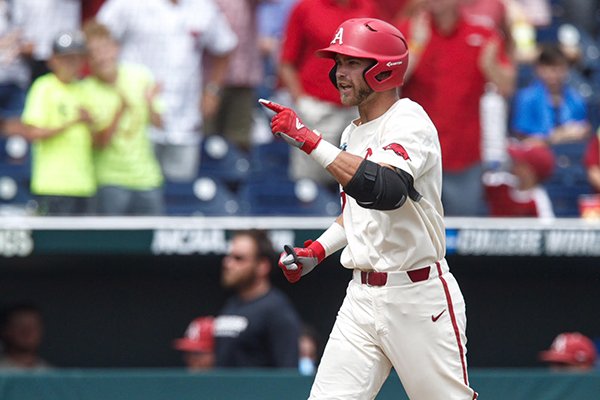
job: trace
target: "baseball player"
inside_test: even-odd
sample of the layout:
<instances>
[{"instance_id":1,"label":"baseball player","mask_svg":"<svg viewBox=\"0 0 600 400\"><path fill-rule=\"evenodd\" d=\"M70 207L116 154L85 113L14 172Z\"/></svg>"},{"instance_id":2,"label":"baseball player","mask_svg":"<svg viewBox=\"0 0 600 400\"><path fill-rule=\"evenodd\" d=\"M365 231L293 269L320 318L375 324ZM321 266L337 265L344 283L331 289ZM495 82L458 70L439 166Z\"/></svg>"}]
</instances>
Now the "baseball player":
<instances>
[{"instance_id":1,"label":"baseball player","mask_svg":"<svg viewBox=\"0 0 600 400\"><path fill-rule=\"evenodd\" d=\"M261 103L276 113L271 122L272 132L308 154L341 184L343 212L315 242L308 241L303 248L286 247L278 263L289 282L295 282L312 270L325 258L342 248L341 264L354 272L327 344L310 393L310 399L374 399L393 366L411 400L477 399L477 394L469 386L466 357L466 326L465 305L460 289L445 260L445 232L441 199L441 155L436 129L422 107L408 99L399 99L397 87L402 86L408 60L408 47L402 33L390 24L376 19L350 19L340 25L327 48L318 51L317 55L335 60L329 79L337 86L343 105L358 106L359 118L351 122L342 135L340 148L321 139L320 134L303 125L293 110L262 99Z\"/></svg>"}]
</instances>

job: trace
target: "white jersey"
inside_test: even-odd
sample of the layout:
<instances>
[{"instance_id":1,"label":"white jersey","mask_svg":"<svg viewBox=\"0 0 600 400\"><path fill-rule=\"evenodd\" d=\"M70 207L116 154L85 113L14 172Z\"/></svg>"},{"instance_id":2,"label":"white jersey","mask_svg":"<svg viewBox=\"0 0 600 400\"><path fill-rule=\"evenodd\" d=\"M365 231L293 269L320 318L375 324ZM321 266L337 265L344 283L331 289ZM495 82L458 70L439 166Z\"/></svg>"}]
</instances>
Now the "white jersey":
<instances>
[{"instance_id":1,"label":"white jersey","mask_svg":"<svg viewBox=\"0 0 600 400\"><path fill-rule=\"evenodd\" d=\"M165 105L163 114L164 132L153 128L152 137L155 142L175 144L189 144L198 142L201 119L199 104L202 85L202 54L205 49L214 54L224 54L233 50L237 44L237 38L231 29L226 19L212 0L180 0L177 5L168 0L108 0L99 12L98 19L109 27L122 46L120 58L124 61L145 65L151 70L157 82L162 85L161 97Z\"/></svg>"},{"instance_id":2,"label":"white jersey","mask_svg":"<svg viewBox=\"0 0 600 400\"><path fill-rule=\"evenodd\" d=\"M445 256L445 230L441 197L442 174L441 165L441 153L437 130L422 107L409 99L400 99L387 112L378 118L358 126L353 121L342 134L341 148L350 153L364 157L373 162L391 165L408 173L414 178L414 189L423 196L417 202L409 198L401 208L388 211L373 210L360 207L353 198L342 194L344 227L348 243L341 255L341 264L348 269L372 270L385 272L404 271L431 265Z\"/></svg>"},{"instance_id":3,"label":"white jersey","mask_svg":"<svg viewBox=\"0 0 600 400\"><path fill-rule=\"evenodd\" d=\"M13 23L22 29L24 40L34 43L33 58L40 61L48 59L52 53L52 44L55 38L60 32L77 30L80 28L81 14L80 0L12 0L12 13Z\"/></svg>"}]
</instances>

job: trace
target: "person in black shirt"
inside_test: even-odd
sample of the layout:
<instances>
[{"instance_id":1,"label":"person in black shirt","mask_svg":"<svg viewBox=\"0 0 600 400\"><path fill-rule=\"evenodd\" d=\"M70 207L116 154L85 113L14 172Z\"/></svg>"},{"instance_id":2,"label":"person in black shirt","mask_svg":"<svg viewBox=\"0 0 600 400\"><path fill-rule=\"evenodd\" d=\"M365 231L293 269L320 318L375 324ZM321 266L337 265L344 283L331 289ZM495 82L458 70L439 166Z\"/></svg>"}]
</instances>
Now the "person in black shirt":
<instances>
[{"instance_id":1,"label":"person in black shirt","mask_svg":"<svg viewBox=\"0 0 600 400\"><path fill-rule=\"evenodd\" d=\"M234 290L235 294L227 302L216 319L214 330L216 350L216 367L245 367L298 368L299 353L298 344L301 327L300 318L287 297L278 289L271 285L270 274L275 254L271 243L265 232L257 230L239 231L233 237L228 255L223 258L221 282L224 288Z\"/></svg>"}]
</instances>

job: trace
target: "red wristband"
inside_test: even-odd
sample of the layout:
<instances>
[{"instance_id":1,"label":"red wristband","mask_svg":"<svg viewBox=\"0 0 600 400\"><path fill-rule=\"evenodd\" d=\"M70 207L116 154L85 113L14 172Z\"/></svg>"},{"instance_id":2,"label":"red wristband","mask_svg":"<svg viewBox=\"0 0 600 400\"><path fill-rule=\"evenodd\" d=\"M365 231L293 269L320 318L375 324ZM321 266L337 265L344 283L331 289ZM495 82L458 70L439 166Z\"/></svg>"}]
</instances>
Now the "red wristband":
<instances>
[{"instance_id":1,"label":"red wristband","mask_svg":"<svg viewBox=\"0 0 600 400\"><path fill-rule=\"evenodd\" d=\"M321 262L326 257L326 253L324 248L320 242L318 241L314 241L307 247L314 252L314 254L317 258L318 262Z\"/></svg>"}]
</instances>

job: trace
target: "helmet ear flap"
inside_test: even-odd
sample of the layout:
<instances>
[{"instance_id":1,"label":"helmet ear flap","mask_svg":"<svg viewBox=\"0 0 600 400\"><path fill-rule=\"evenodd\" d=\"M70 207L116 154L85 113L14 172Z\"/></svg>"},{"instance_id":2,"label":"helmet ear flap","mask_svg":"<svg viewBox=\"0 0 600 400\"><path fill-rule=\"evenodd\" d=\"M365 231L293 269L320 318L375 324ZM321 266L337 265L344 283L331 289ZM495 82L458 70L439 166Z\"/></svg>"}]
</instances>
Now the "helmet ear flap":
<instances>
[{"instance_id":1,"label":"helmet ear flap","mask_svg":"<svg viewBox=\"0 0 600 400\"><path fill-rule=\"evenodd\" d=\"M331 70L329 72L329 78L333 85L337 88L337 80L336 76L337 68L337 63L335 63Z\"/></svg>"}]
</instances>

